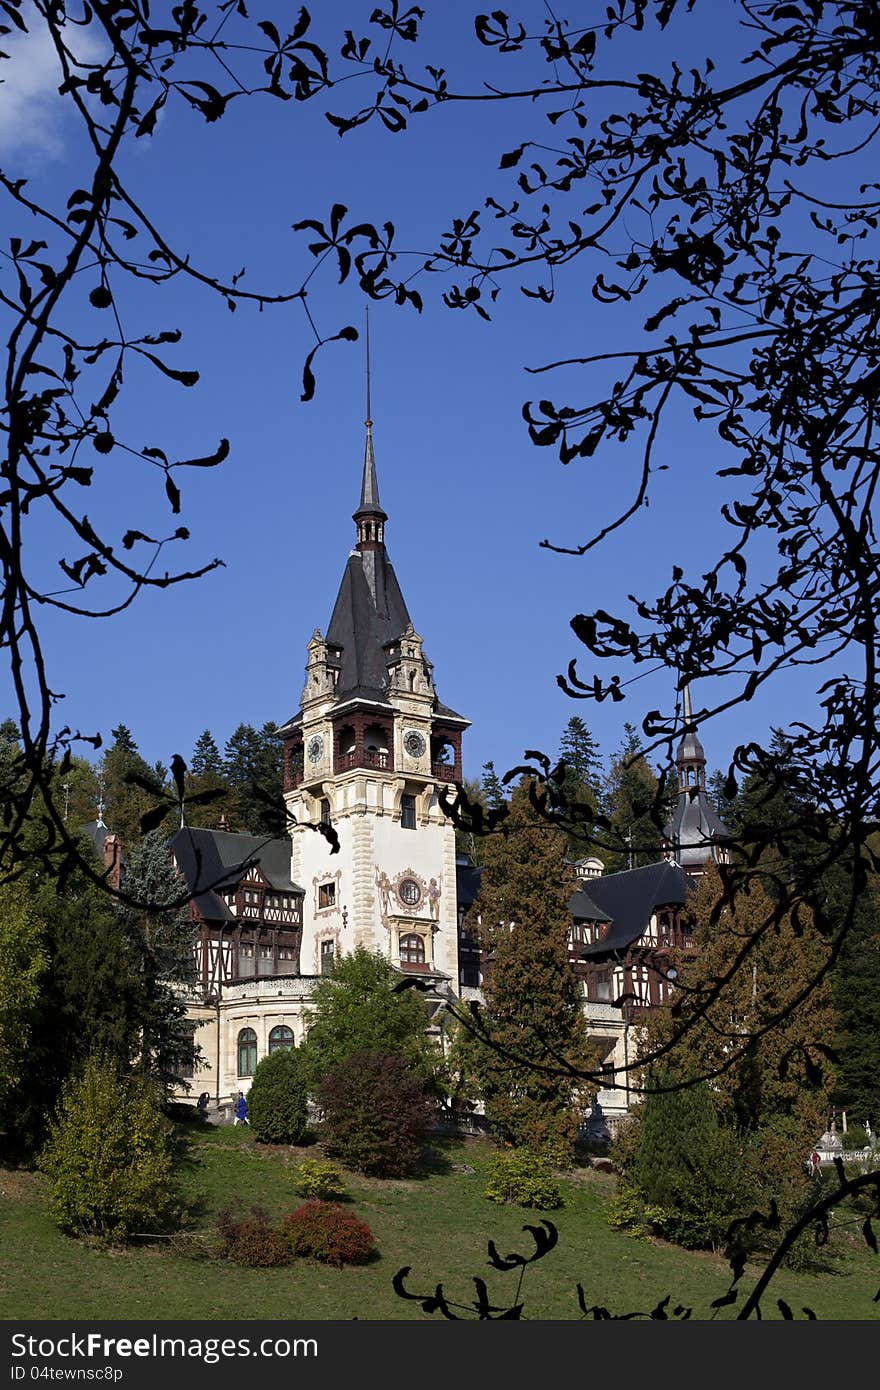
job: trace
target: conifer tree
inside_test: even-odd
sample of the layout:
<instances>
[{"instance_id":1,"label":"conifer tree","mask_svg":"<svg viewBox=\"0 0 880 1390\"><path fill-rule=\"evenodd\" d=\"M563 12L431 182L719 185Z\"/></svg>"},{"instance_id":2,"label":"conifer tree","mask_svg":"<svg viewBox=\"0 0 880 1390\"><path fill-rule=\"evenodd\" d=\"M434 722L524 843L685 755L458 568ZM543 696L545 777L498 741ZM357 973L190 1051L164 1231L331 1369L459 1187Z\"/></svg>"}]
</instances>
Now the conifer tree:
<instances>
[{"instance_id":1,"label":"conifer tree","mask_svg":"<svg viewBox=\"0 0 880 1390\"><path fill-rule=\"evenodd\" d=\"M6 1104L20 1079L25 1065L42 982L46 969L45 928L36 911L26 884L19 881L0 886L0 1132L5 1129Z\"/></svg>"},{"instance_id":2,"label":"conifer tree","mask_svg":"<svg viewBox=\"0 0 880 1390\"><path fill-rule=\"evenodd\" d=\"M598 853L594 833L596 817L603 809L602 766L597 743L580 716L571 716L560 739L559 759L566 769L559 788L567 807L567 817L572 825L567 835L567 850L569 858L576 862L580 859Z\"/></svg>"},{"instance_id":3,"label":"conifer tree","mask_svg":"<svg viewBox=\"0 0 880 1390\"><path fill-rule=\"evenodd\" d=\"M166 1088L181 1083L195 1058L194 1026L186 1020L186 989L193 984L195 969L195 937L187 903L179 904L186 886L171 862L166 838L158 830L141 839L132 852L123 884L126 894L144 906L120 908L121 916L135 955L138 980L139 1070L150 1074Z\"/></svg>"},{"instance_id":4,"label":"conifer tree","mask_svg":"<svg viewBox=\"0 0 880 1390\"><path fill-rule=\"evenodd\" d=\"M141 817L156 804L156 797L143 786L131 780L132 776L152 785L157 783L156 770L151 768L141 756L130 730L123 723L111 731L114 742L105 752L100 768L105 806L104 821L121 839L127 850L139 840ZM165 780L159 777L159 785Z\"/></svg>"},{"instance_id":5,"label":"conifer tree","mask_svg":"<svg viewBox=\"0 0 880 1390\"><path fill-rule=\"evenodd\" d=\"M268 720L259 731L250 725L240 724L226 743L223 770L234 797L233 818L237 829L256 835L276 837L284 834L286 821L283 799L282 764L282 751L276 725Z\"/></svg>"},{"instance_id":6,"label":"conifer tree","mask_svg":"<svg viewBox=\"0 0 880 1390\"><path fill-rule=\"evenodd\" d=\"M478 1048L477 1069L487 1114L499 1136L514 1145L545 1151L561 1163L570 1159L578 1123L591 1098L588 1085L566 1074L565 1067L583 1068L590 1060L577 979L567 957L567 938L571 920L567 904L575 886L572 868L565 862L565 837L541 818L530 803L525 781L514 790L502 832L487 838L480 896L470 913L472 922L479 915L481 936L491 958L486 988L486 1028L492 1043Z\"/></svg>"},{"instance_id":7,"label":"conifer tree","mask_svg":"<svg viewBox=\"0 0 880 1390\"><path fill-rule=\"evenodd\" d=\"M662 826L671 812L674 801L674 788L666 787L663 797L658 797L658 780L643 755L641 739L635 727L627 721L620 749L615 756L607 783L606 794L611 830L610 834L612 846L604 856L607 870L611 872L657 862L662 858Z\"/></svg>"},{"instance_id":8,"label":"conifer tree","mask_svg":"<svg viewBox=\"0 0 880 1390\"><path fill-rule=\"evenodd\" d=\"M496 771L493 759L489 760L483 766L481 781L483 796L486 806L491 809L498 809L507 799L505 788Z\"/></svg>"},{"instance_id":9,"label":"conifer tree","mask_svg":"<svg viewBox=\"0 0 880 1390\"><path fill-rule=\"evenodd\" d=\"M197 740L186 776L186 794L188 798L207 792L224 789L229 790L223 767L223 761L216 743L210 730L205 729ZM204 805L192 804L187 798L185 812L186 822L188 826L211 828L216 827L222 814L228 815L226 802L231 806L232 798L231 791L227 797L211 801Z\"/></svg>"},{"instance_id":10,"label":"conifer tree","mask_svg":"<svg viewBox=\"0 0 880 1390\"><path fill-rule=\"evenodd\" d=\"M809 1007L794 1007L799 994L827 959L828 946L815 931L807 909L778 910L772 893L756 878L725 904L721 876L714 866L705 872L687 910L692 926L695 955L681 963L676 989L677 1017L659 1010L648 1024L652 1039L663 1041L679 1033L670 1057L677 1070L688 1076L711 1076L714 1100L721 1124L745 1133L776 1125L792 1137L795 1152L812 1145L825 1126L835 1076L823 1049L830 1045L833 1029L830 986L827 979L812 990ZM755 941L744 962L726 979L749 940ZM709 1000L719 981L724 981L716 997Z\"/></svg>"}]
</instances>

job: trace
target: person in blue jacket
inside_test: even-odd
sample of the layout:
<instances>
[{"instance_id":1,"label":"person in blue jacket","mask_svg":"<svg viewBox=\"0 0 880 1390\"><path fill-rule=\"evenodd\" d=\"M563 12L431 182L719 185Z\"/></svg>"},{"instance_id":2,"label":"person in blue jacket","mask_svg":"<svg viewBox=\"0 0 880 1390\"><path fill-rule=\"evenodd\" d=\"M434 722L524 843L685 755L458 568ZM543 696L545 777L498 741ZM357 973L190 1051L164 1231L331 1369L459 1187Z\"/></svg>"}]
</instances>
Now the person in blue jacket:
<instances>
[{"instance_id":1,"label":"person in blue jacket","mask_svg":"<svg viewBox=\"0 0 880 1390\"><path fill-rule=\"evenodd\" d=\"M248 1124L247 1113L247 1103L244 1094L240 1090L235 1107L235 1114L234 1125L243 1124Z\"/></svg>"}]
</instances>

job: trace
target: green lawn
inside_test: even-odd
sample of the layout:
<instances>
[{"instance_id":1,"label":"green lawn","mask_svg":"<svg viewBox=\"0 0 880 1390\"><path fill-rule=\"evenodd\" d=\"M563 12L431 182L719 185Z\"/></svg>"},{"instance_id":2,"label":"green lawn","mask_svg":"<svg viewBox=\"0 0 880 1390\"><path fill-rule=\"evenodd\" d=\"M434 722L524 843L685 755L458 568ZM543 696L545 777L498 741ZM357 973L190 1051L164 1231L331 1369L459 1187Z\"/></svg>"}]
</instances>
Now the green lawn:
<instances>
[{"instance_id":1,"label":"green lawn","mask_svg":"<svg viewBox=\"0 0 880 1390\"><path fill-rule=\"evenodd\" d=\"M338 1270L300 1260L282 1269L245 1269L220 1261L192 1261L174 1253L162 1242L113 1251L93 1249L59 1233L45 1212L45 1181L41 1175L0 1169L0 1306L3 1318L54 1319L404 1319L425 1317L419 1306L394 1296L391 1277L404 1265L411 1266L410 1289L428 1295L442 1281L448 1299L464 1303L474 1297L473 1276L485 1277L493 1303L506 1304L514 1298L518 1274L496 1272L487 1264L487 1242L493 1238L501 1254L534 1249L522 1226L540 1221L542 1213L495 1206L482 1197L490 1151L483 1143L464 1141L438 1147L433 1171L415 1180L383 1182L347 1174L353 1210L371 1225L381 1254L368 1266ZM670 1293L669 1313L678 1305L692 1308L693 1318L711 1317L710 1303L728 1288L728 1272L722 1259L634 1239L609 1229L601 1212L615 1179L592 1171L578 1170L564 1183L565 1207L546 1215L559 1227L559 1245L546 1258L526 1270L522 1294L529 1319L579 1318L576 1285L583 1285L588 1306L601 1305L614 1314L650 1309ZM193 1229L211 1230L219 1210L232 1199L261 1204L278 1216L298 1205L290 1180L297 1160L313 1150L267 1149L255 1143L249 1130L224 1128L189 1133L183 1171L187 1192L194 1205ZM876 1318L879 1304L871 1302L880 1282L880 1260L843 1236L844 1256L826 1273L777 1276L763 1315L777 1317L775 1298L782 1297L800 1317L805 1305L823 1319ZM734 1317L736 1309L723 1309L718 1317Z\"/></svg>"}]
</instances>

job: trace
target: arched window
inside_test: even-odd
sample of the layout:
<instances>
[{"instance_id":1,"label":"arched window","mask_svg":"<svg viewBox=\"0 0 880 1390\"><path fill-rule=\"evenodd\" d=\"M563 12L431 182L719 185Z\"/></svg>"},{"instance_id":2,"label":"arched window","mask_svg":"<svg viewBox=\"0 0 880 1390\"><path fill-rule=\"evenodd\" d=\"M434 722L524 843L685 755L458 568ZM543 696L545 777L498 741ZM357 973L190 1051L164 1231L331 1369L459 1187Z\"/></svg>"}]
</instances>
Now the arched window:
<instances>
[{"instance_id":1,"label":"arched window","mask_svg":"<svg viewBox=\"0 0 880 1390\"><path fill-rule=\"evenodd\" d=\"M419 935L414 933L401 936L400 941L400 959L401 965L416 965L425 963L425 952L424 939Z\"/></svg>"},{"instance_id":2,"label":"arched window","mask_svg":"<svg viewBox=\"0 0 880 1390\"><path fill-rule=\"evenodd\" d=\"M237 1043L238 1077L245 1077L252 1076L256 1068L257 1060L257 1037L255 1031L250 1028L245 1028L239 1031Z\"/></svg>"},{"instance_id":3,"label":"arched window","mask_svg":"<svg viewBox=\"0 0 880 1390\"><path fill-rule=\"evenodd\" d=\"M277 1050L288 1050L293 1048L294 1044L294 1039L292 1030L288 1026L282 1025L278 1025L270 1031L268 1039L268 1050L270 1054Z\"/></svg>"}]
</instances>

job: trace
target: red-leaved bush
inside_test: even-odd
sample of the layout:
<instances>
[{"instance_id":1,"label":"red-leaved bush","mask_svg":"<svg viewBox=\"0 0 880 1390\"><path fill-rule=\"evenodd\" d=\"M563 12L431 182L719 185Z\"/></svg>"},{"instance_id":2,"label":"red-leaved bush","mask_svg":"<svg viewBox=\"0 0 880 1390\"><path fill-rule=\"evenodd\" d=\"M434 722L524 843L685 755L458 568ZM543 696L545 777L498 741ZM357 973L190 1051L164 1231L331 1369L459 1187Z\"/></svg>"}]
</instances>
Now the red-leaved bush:
<instances>
[{"instance_id":1,"label":"red-leaved bush","mask_svg":"<svg viewBox=\"0 0 880 1390\"><path fill-rule=\"evenodd\" d=\"M338 1266L365 1263L375 1251L375 1241L370 1228L350 1212L339 1206L313 1199L282 1219L282 1226L294 1255L310 1256L322 1262Z\"/></svg>"},{"instance_id":2,"label":"red-leaved bush","mask_svg":"<svg viewBox=\"0 0 880 1390\"><path fill-rule=\"evenodd\" d=\"M263 1208L255 1206L245 1215L231 1207L224 1209L218 1218L218 1232L220 1239L220 1247L218 1253L239 1264L251 1267L273 1267L289 1263L291 1256L290 1246L285 1234L270 1225L268 1215Z\"/></svg>"},{"instance_id":3,"label":"red-leaved bush","mask_svg":"<svg viewBox=\"0 0 880 1390\"><path fill-rule=\"evenodd\" d=\"M362 1051L351 1055L320 1082L318 1099L324 1115L319 1138L326 1152L341 1159L346 1166L376 1177L399 1177L409 1174L417 1165L432 1118L433 1105L425 1090L424 1080L399 1056L373 1051Z\"/></svg>"}]
</instances>

